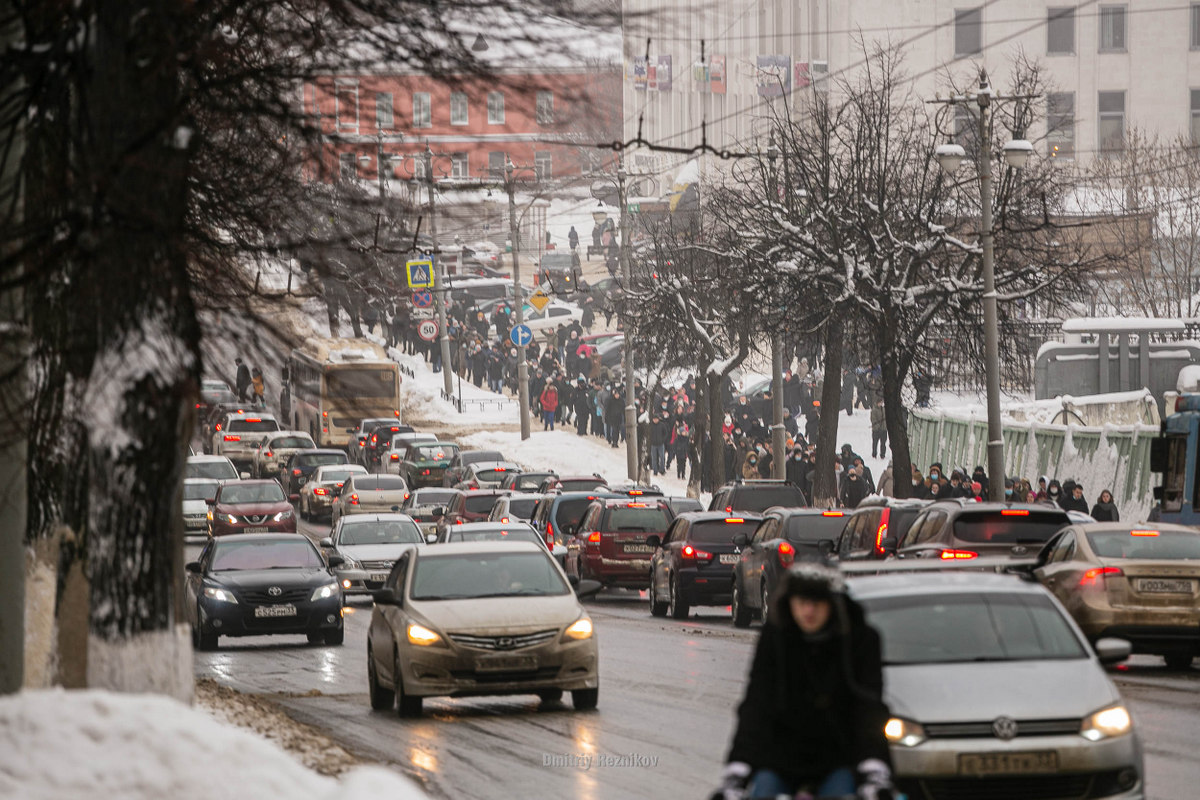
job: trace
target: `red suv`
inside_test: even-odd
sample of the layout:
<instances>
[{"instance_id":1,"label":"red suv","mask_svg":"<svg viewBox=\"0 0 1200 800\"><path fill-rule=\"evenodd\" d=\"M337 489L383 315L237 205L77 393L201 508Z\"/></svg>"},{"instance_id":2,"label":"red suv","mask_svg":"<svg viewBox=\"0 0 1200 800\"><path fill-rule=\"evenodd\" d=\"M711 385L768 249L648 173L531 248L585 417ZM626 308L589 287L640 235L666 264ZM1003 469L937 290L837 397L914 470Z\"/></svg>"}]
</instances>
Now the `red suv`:
<instances>
[{"instance_id":1,"label":"red suv","mask_svg":"<svg viewBox=\"0 0 1200 800\"><path fill-rule=\"evenodd\" d=\"M229 481L220 486L208 513L208 531L210 536L220 536L234 534L276 532L297 532L295 512L278 482L272 479Z\"/></svg>"},{"instance_id":2,"label":"red suv","mask_svg":"<svg viewBox=\"0 0 1200 800\"><path fill-rule=\"evenodd\" d=\"M665 500L650 498L643 500L623 499L597 499L588 508L568 543L568 574L599 581L605 586L643 589L649 586L650 560L655 549L646 543L647 535L664 535L674 516Z\"/></svg>"}]
</instances>

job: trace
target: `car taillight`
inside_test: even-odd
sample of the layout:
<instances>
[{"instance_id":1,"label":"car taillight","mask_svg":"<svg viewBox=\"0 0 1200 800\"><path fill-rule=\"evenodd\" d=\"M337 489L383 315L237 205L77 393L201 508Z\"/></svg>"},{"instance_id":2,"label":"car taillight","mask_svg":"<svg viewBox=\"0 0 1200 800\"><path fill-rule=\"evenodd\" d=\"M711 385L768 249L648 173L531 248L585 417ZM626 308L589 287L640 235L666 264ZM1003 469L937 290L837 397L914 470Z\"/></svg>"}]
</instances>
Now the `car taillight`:
<instances>
[{"instance_id":1,"label":"car taillight","mask_svg":"<svg viewBox=\"0 0 1200 800\"><path fill-rule=\"evenodd\" d=\"M272 457L273 457L273 455L272 451L266 451L265 454L265 456L269 458Z\"/></svg>"},{"instance_id":2,"label":"car taillight","mask_svg":"<svg viewBox=\"0 0 1200 800\"><path fill-rule=\"evenodd\" d=\"M357 505L359 500L358 496L355 492L355 494L351 494L349 500L351 504Z\"/></svg>"},{"instance_id":3,"label":"car taillight","mask_svg":"<svg viewBox=\"0 0 1200 800\"><path fill-rule=\"evenodd\" d=\"M302 470L297 468L298 469L293 469L292 474L295 476L299 476L302 474Z\"/></svg>"},{"instance_id":4,"label":"car taillight","mask_svg":"<svg viewBox=\"0 0 1200 800\"><path fill-rule=\"evenodd\" d=\"M403 497L404 502L405 501L409 500L411 495L409 495L411 494L406 492Z\"/></svg>"},{"instance_id":5,"label":"car taillight","mask_svg":"<svg viewBox=\"0 0 1200 800\"><path fill-rule=\"evenodd\" d=\"M220 422L216 423L215 428L214 427L215 432L220 432L222 429L222 425Z\"/></svg>"},{"instance_id":6,"label":"car taillight","mask_svg":"<svg viewBox=\"0 0 1200 800\"><path fill-rule=\"evenodd\" d=\"M224 436L224 441L240 441L240 436L236 435L230 435L228 434Z\"/></svg>"},{"instance_id":7,"label":"car taillight","mask_svg":"<svg viewBox=\"0 0 1200 800\"><path fill-rule=\"evenodd\" d=\"M631 496L640 496L644 494L644 492L640 490L631 490L628 494Z\"/></svg>"},{"instance_id":8,"label":"car taillight","mask_svg":"<svg viewBox=\"0 0 1200 800\"><path fill-rule=\"evenodd\" d=\"M978 557L978 553L973 551L965 550L948 549L944 550L940 553L940 559L947 560L972 559Z\"/></svg>"},{"instance_id":9,"label":"car taillight","mask_svg":"<svg viewBox=\"0 0 1200 800\"><path fill-rule=\"evenodd\" d=\"M244 421L251 423L257 423L262 421L261 418L248 418Z\"/></svg>"},{"instance_id":10,"label":"car taillight","mask_svg":"<svg viewBox=\"0 0 1200 800\"><path fill-rule=\"evenodd\" d=\"M712 559L712 553L694 548L692 545L688 544L682 548L681 553L682 557L686 559Z\"/></svg>"},{"instance_id":11,"label":"car taillight","mask_svg":"<svg viewBox=\"0 0 1200 800\"><path fill-rule=\"evenodd\" d=\"M590 533L587 539L588 543L599 543L601 540L601 534L597 531L593 531L595 532Z\"/></svg>"},{"instance_id":12,"label":"car taillight","mask_svg":"<svg viewBox=\"0 0 1200 800\"><path fill-rule=\"evenodd\" d=\"M785 541L780 543L777 553L781 567L785 568L790 568L794 562L795 550L793 546L788 542Z\"/></svg>"},{"instance_id":13,"label":"car taillight","mask_svg":"<svg viewBox=\"0 0 1200 800\"><path fill-rule=\"evenodd\" d=\"M427 468L427 469L422 470L421 474L427 476L431 474L431 470Z\"/></svg>"},{"instance_id":14,"label":"car taillight","mask_svg":"<svg viewBox=\"0 0 1200 800\"><path fill-rule=\"evenodd\" d=\"M322 417L328 417L328 413L327 411L323 411L322 413Z\"/></svg>"},{"instance_id":15,"label":"car taillight","mask_svg":"<svg viewBox=\"0 0 1200 800\"><path fill-rule=\"evenodd\" d=\"M1110 575L1119 576L1123 574L1120 568L1112 567L1098 567L1086 570L1081 577L1079 585L1082 587L1087 586L1096 586L1100 584L1100 578Z\"/></svg>"},{"instance_id":16,"label":"car taillight","mask_svg":"<svg viewBox=\"0 0 1200 800\"><path fill-rule=\"evenodd\" d=\"M392 453L390 457L392 461L399 461L399 457L397 453Z\"/></svg>"},{"instance_id":17,"label":"car taillight","mask_svg":"<svg viewBox=\"0 0 1200 800\"><path fill-rule=\"evenodd\" d=\"M1130 531L1130 536L1149 537L1155 537L1160 535L1159 531L1155 530L1143 530L1135 529Z\"/></svg>"},{"instance_id":18,"label":"car taillight","mask_svg":"<svg viewBox=\"0 0 1200 800\"><path fill-rule=\"evenodd\" d=\"M730 513L732 510L732 506L726 506L725 511L727 512L725 513Z\"/></svg>"},{"instance_id":19,"label":"car taillight","mask_svg":"<svg viewBox=\"0 0 1200 800\"><path fill-rule=\"evenodd\" d=\"M394 410L394 416L399 417L400 415L400 411L398 410Z\"/></svg>"},{"instance_id":20,"label":"car taillight","mask_svg":"<svg viewBox=\"0 0 1200 800\"><path fill-rule=\"evenodd\" d=\"M884 509L881 517L881 521L876 532L874 548L877 554L881 555L884 553L882 543L887 534L890 509Z\"/></svg>"},{"instance_id":21,"label":"car taillight","mask_svg":"<svg viewBox=\"0 0 1200 800\"><path fill-rule=\"evenodd\" d=\"M503 523L509 523L510 521L511 520L507 517L502 517L499 521Z\"/></svg>"},{"instance_id":22,"label":"car taillight","mask_svg":"<svg viewBox=\"0 0 1200 800\"><path fill-rule=\"evenodd\" d=\"M844 516L844 512L838 511L823 511L821 516L830 517L840 517Z\"/></svg>"},{"instance_id":23,"label":"car taillight","mask_svg":"<svg viewBox=\"0 0 1200 800\"><path fill-rule=\"evenodd\" d=\"M648 504L638 502L640 503L630 503L626 504L626 507L631 508L647 508Z\"/></svg>"},{"instance_id":24,"label":"car taillight","mask_svg":"<svg viewBox=\"0 0 1200 800\"><path fill-rule=\"evenodd\" d=\"M328 490L321 488L315 488L313 491L314 494L324 496L328 494Z\"/></svg>"}]
</instances>

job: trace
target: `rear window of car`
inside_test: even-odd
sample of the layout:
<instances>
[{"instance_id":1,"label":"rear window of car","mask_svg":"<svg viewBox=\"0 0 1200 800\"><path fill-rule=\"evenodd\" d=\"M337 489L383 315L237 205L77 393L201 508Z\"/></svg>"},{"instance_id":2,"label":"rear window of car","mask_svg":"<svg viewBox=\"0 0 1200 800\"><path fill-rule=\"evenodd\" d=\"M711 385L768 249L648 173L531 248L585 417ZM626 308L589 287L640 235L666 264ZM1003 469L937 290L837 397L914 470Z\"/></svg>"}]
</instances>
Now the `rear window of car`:
<instances>
[{"instance_id":1,"label":"rear window of car","mask_svg":"<svg viewBox=\"0 0 1200 800\"><path fill-rule=\"evenodd\" d=\"M414 494L412 501L412 505L439 505L448 503L457 493L453 490L423 490Z\"/></svg>"},{"instance_id":2,"label":"rear window of car","mask_svg":"<svg viewBox=\"0 0 1200 800\"><path fill-rule=\"evenodd\" d=\"M914 521L919 515L922 509L920 508L908 508L902 509L892 508L889 515L887 536L895 537L897 541L902 541Z\"/></svg>"},{"instance_id":3,"label":"rear window of car","mask_svg":"<svg viewBox=\"0 0 1200 800\"><path fill-rule=\"evenodd\" d=\"M270 447L282 449L285 448L310 448L314 446L314 442L310 438L306 437L293 436L291 437L281 437L271 441Z\"/></svg>"},{"instance_id":4,"label":"rear window of car","mask_svg":"<svg viewBox=\"0 0 1200 800\"><path fill-rule=\"evenodd\" d=\"M828 516L817 514L798 514L791 517L788 521L785 535L787 540L793 543L814 543L824 539L837 540L849 516Z\"/></svg>"},{"instance_id":5,"label":"rear window of car","mask_svg":"<svg viewBox=\"0 0 1200 800\"><path fill-rule=\"evenodd\" d=\"M1046 542L1059 530L1070 523L1064 512L1044 512L1021 509L1006 509L1002 511L970 512L961 514L953 521L953 533L957 540L975 544L1038 544Z\"/></svg>"},{"instance_id":6,"label":"rear window of car","mask_svg":"<svg viewBox=\"0 0 1200 800\"><path fill-rule=\"evenodd\" d=\"M530 519L534 508L538 502L537 498L517 498L509 501L508 510L510 515L524 519Z\"/></svg>"},{"instance_id":7,"label":"rear window of car","mask_svg":"<svg viewBox=\"0 0 1200 800\"><path fill-rule=\"evenodd\" d=\"M574 499L563 500L558 503L554 513L555 529L557 533L570 533L579 523L590 504L592 500L585 497Z\"/></svg>"},{"instance_id":8,"label":"rear window of car","mask_svg":"<svg viewBox=\"0 0 1200 800\"><path fill-rule=\"evenodd\" d=\"M738 521L714 520L696 523L692 525L689 535L690 540L699 543L730 543L737 533L745 533L748 537L752 536L759 523L759 520L746 520ZM731 518L735 520L739 520L742 518Z\"/></svg>"},{"instance_id":9,"label":"rear window of car","mask_svg":"<svg viewBox=\"0 0 1200 800\"><path fill-rule=\"evenodd\" d=\"M514 483L515 488L520 489L534 490L538 489L546 476L542 474L524 474L517 477Z\"/></svg>"},{"instance_id":10,"label":"rear window of car","mask_svg":"<svg viewBox=\"0 0 1200 800\"><path fill-rule=\"evenodd\" d=\"M699 511L703 510L703 505L698 499L690 498L669 498L668 503L675 514L679 514L692 511Z\"/></svg>"},{"instance_id":11,"label":"rear window of car","mask_svg":"<svg viewBox=\"0 0 1200 800\"><path fill-rule=\"evenodd\" d=\"M593 489L604 488L608 485L603 479L593 478L586 479L565 479L560 482L562 491L588 491Z\"/></svg>"},{"instance_id":12,"label":"rear window of car","mask_svg":"<svg viewBox=\"0 0 1200 800\"><path fill-rule=\"evenodd\" d=\"M1151 528L1144 529L1088 532L1086 536L1093 551L1101 558L1174 560L1185 560L1200 559L1200 532L1160 531Z\"/></svg>"},{"instance_id":13,"label":"rear window of car","mask_svg":"<svg viewBox=\"0 0 1200 800\"><path fill-rule=\"evenodd\" d=\"M347 463L347 456L343 453L328 453L326 454L319 454L303 455L297 456L296 466L318 466L344 464Z\"/></svg>"},{"instance_id":14,"label":"rear window of car","mask_svg":"<svg viewBox=\"0 0 1200 800\"><path fill-rule=\"evenodd\" d=\"M232 479L237 479L239 476L237 471L228 460L222 459L211 461L188 462L185 474L185 478L207 478L219 480Z\"/></svg>"},{"instance_id":15,"label":"rear window of car","mask_svg":"<svg viewBox=\"0 0 1200 800\"><path fill-rule=\"evenodd\" d=\"M320 474L319 480L323 482L343 482L348 479L351 474L357 474L347 470L326 470Z\"/></svg>"},{"instance_id":16,"label":"rear window of car","mask_svg":"<svg viewBox=\"0 0 1200 800\"><path fill-rule=\"evenodd\" d=\"M798 488L788 485L783 486L761 487L735 489L731 494L731 510L738 510L758 512L763 511L774 506L785 507L798 507L806 505L803 493Z\"/></svg>"},{"instance_id":17,"label":"rear window of car","mask_svg":"<svg viewBox=\"0 0 1200 800\"><path fill-rule=\"evenodd\" d=\"M480 470L475 473L479 480L487 482L496 483L501 482L508 472L507 468L498 468L496 469Z\"/></svg>"},{"instance_id":18,"label":"rear window of car","mask_svg":"<svg viewBox=\"0 0 1200 800\"><path fill-rule=\"evenodd\" d=\"M669 527L671 519L669 512L664 507L649 507L619 506L608 509L600 526L601 530L611 532L638 532L642 533L663 532Z\"/></svg>"},{"instance_id":19,"label":"rear window of car","mask_svg":"<svg viewBox=\"0 0 1200 800\"><path fill-rule=\"evenodd\" d=\"M496 500L496 495L481 495L474 493L468 493L465 502L465 510L472 513L481 513L490 511Z\"/></svg>"},{"instance_id":20,"label":"rear window of car","mask_svg":"<svg viewBox=\"0 0 1200 800\"><path fill-rule=\"evenodd\" d=\"M447 538L447 542L486 541L522 541L534 543L540 543L539 537L533 531L526 529L494 529L466 531L451 529Z\"/></svg>"},{"instance_id":21,"label":"rear window of car","mask_svg":"<svg viewBox=\"0 0 1200 800\"><path fill-rule=\"evenodd\" d=\"M464 465L486 461L499 461L504 460L503 456L497 451L466 451L461 453L460 461Z\"/></svg>"},{"instance_id":22,"label":"rear window of car","mask_svg":"<svg viewBox=\"0 0 1200 800\"><path fill-rule=\"evenodd\" d=\"M260 419L235 419L231 420L226 430L230 432L269 432L279 430L279 425L277 421L273 419Z\"/></svg>"},{"instance_id":23,"label":"rear window of car","mask_svg":"<svg viewBox=\"0 0 1200 800\"><path fill-rule=\"evenodd\" d=\"M374 475L360 477L355 479L354 484L355 488L361 490L402 490L406 488L406 484L402 478L396 476Z\"/></svg>"},{"instance_id":24,"label":"rear window of car","mask_svg":"<svg viewBox=\"0 0 1200 800\"><path fill-rule=\"evenodd\" d=\"M988 593L934 594L867 599L864 603L870 621L882 637L883 660L885 665L952 663L1085 658L1086 654L1067 621L1048 596L1024 592L996 592Z\"/></svg>"},{"instance_id":25,"label":"rear window of car","mask_svg":"<svg viewBox=\"0 0 1200 800\"><path fill-rule=\"evenodd\" d=\"M457 450L457 448L446 446L418 446L409 451L408 459L415 461L439 461L451 459Z\"/></svg>"}]
</instances>

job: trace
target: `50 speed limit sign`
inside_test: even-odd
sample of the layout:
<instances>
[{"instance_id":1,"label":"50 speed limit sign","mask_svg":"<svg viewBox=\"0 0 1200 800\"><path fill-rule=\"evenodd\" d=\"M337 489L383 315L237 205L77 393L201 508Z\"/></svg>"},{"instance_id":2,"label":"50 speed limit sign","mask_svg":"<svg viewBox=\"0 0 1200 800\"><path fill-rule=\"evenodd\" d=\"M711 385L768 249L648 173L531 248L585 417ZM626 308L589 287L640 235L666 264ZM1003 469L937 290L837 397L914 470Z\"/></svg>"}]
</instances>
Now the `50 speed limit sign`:
<instances>
[{"instance_id":1,"label":"50 speed limit sign","mask_svg":"<svg viewBox=\"0 0 1200 800\"><path fill-rule=\"evenodd\" d=\"M424 320L419 323L417 331L420 338L426 341L433 341L437 336L439 331L439 327L436 320Z\"/></svg>"}]
</instances>

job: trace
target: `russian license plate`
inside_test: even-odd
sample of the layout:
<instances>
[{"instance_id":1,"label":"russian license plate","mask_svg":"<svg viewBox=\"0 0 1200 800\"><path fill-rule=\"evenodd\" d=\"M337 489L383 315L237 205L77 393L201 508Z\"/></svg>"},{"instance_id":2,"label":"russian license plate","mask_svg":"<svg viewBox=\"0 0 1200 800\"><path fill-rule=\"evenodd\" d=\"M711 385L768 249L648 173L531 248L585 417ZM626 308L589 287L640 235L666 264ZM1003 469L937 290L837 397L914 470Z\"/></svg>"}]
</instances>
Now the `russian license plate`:
<instances>
[{"instance_id":1,"label":"russian license plate","mask_svg":"<svg viewBox=\"0 0 1200 800\"><path fill-rule=\"evenodd\" d=\"M537 656L501 656L499 657L482 657L476 659L476 671L482 672L495 671L510 671L537 670Z\"/></svg>"},{"instance_id":2,"label":"russian license plate","mask_svg":"<svg viewBox=\"0 0 1200 800\"><path fill-rule=\"evenodd\" d=\"M1057 752L1052 750L1002 753L958 754L958 774L970 776L1007 775L1054 773L1058 770Z\"/></svg>"},{"instance_id":3,"label":"russian license plate","mask_svg":"<svg viewBox=\"0 0 1200 800\"><path fill-rule=\"evenodd\" d=\"M254 613L255 617L266 618L297 616L297 610L295 606L291 604L283 605L261 606L255 608Z\"/></svg>"},{"instance_id":4,"label":"russian license plate","mask_svg":"<svg viewBox=\"0 0 1200 800\"><path fill-rule=\"evenodd\" d=\"M368 580L372 582L376 582L380 583L385 582L388 576L388 573L372 573L368 576Z\"/></svg>"},{"instance_id":5,"label":"russian license plate","mask_svg":"<svg viewBox=\"0 0 1200 800\"><path fill-rule=\"evenodd\" d=\"M719 563L729 565L736 564L739 559L739 554L733 553L735 554L720 554Z\"/></svg>"},{"instance_id":6,"label":"russian license plate","mask_svg":"<svg viewBox=\"0 0 1200 800\"><path fill-rule=\"evenodd\" d=\"M1192 594L1193 590L1193 584L1191 580L1185 579L1136 579L1135 584L1137 591L1148 593L1169 593Z\"/></svg>"},{"instance_id":7,"label":"russian license plate","mask_svg":"<svg viewBox=\"0 0 1200 800\"><path fill-rule=\"evenodd\" d=\"M263 533L268 532L268 528L264 526L245 527L242 532L247 533Z\"/></svg>"},{"instance_id":8,"label":"russian license plate","mask_svg":"<svg viewBox=\"0 0 1200 800\"><path fill-rule=\"evenodd\" d=\"M648 545L642 544L634 544L630 545L623 545L623 553L646 554L653 553L654 549Z\"/></svg>"}]
</instances>

